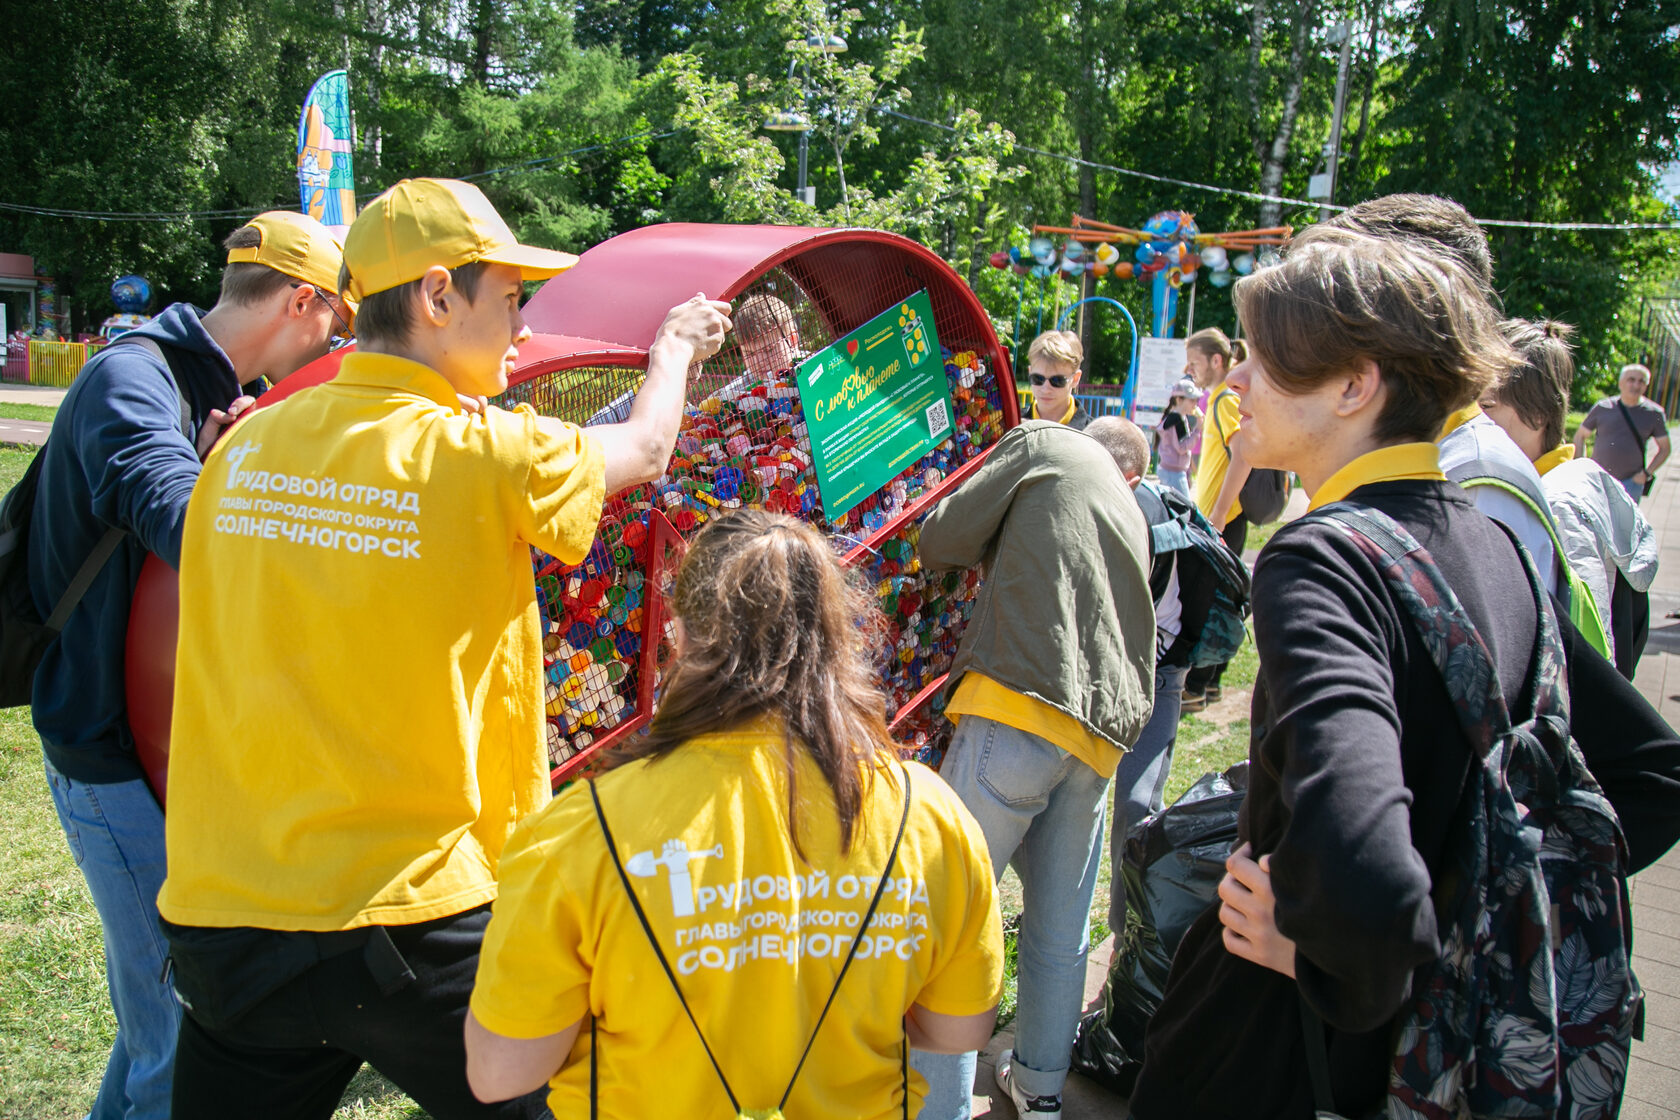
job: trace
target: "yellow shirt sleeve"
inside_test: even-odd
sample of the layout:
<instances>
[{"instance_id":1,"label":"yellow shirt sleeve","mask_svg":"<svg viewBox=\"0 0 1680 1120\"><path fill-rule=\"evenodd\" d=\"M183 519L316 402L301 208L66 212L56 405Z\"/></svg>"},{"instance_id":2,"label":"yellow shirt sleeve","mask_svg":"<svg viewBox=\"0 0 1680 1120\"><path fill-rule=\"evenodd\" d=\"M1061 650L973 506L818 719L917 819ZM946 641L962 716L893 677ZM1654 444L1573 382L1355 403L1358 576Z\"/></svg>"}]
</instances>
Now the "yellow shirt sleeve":
<instances>
[{"instance_id":1,"label":"yellow shirt sleeve","mask_svg":"<svg viewBox=\"0 0 1680 1120\"><path fill-rule=\"evenodd\" d=\"M589 900L581 898L565 871L594 862L576 850L580 843L593 853L587 832L599 833L585 785L575 785L547 808L522 823L510 841L501 861L499 893L484 938L470 1007L487 1029L509 1038L530 1039L556 1034L580 1020L588 1011L592 954L585 933L582 908Z\"/></svg>"},{"instance_id":2,"label":"yellow shirt sleeve","mask_svg":"<svg viewBox=\"0 0 1680 1120\"><path fill-rule=\"evenodd\" d=\"M553 424L539 424L536 413L526 404L514 410L527 426L531 457L525 486L528 498L517 523L522 539L567 564L581 563L595 539L602 513L605 495L604 453L598 443L581 428L566 423L557 433Z\"/></svg>"},{"instance_id":3,"label":"yellow shirt sleeve","mask_svg":"<svg viewBox=\"0 0 1680 1120\"><path fill-rule=\"evenodd\" d=\"M1241 426L1238 396L1221 385L1210 403L1210 416L1206 425L1201 454L1195 480L1195 500L1204 516L1211 516L1230 465L1229 440ZM1240 498L1233 503L1230 515L1233 519L1242 512Z\"/></svg>"},{"instance_id":4,"label":"yellow shirt sleeve","mask_svg":"<svg viewBox=\"0 0 1680 1120\"><path fill-rule=\"evenodd\" d=\"M938 814L945 819L946 867L921 869L927 879L942 874L950 885L946 901L947 911L939 922L939 955L915 1002L933 1013L958 1016L980 1014L996 1006L1002 996L1004 963L1002 927L995 886L996 878L979 824L944 783L918 764L906 764L913 771L914 797L934 803Z\"/></svg>"}]
</instances>

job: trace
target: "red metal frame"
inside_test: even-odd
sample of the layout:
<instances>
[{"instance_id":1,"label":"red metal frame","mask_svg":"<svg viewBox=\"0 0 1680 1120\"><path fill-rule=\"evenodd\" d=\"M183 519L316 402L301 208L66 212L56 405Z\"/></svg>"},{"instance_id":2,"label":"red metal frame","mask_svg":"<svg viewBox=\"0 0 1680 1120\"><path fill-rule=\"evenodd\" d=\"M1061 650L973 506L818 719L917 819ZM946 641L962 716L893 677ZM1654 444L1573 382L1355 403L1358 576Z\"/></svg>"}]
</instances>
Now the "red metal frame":
<instances>
[{"instance_id":1,"label":"red metal frame","mask_svg":"<svg viewBox=\"0 0 1680 1120\"><path fill-rule=\"evenodd\" d=\"M594 764L599 756L650 722L658 664L658 654L666 619L665 588L686 549L686 543L662 513L656 510L650 514L650 532L646 579L649 591L644 619L637 697L637 714L559 765L551 768L550 781L554 788L577 777Z\"/></svg>"},{"instance_id":2,"label":"red metal frame","mask_svg":"<svg viewBox=\"0 0 1680 1120\"><path fill-rule=\"evenodd\" d=\"M941 285L990 335L990 318L976 296L934 252L912 240L886 231L867 229L670 223L639 228L606 241L585 252L576 266L547 283L525 306L524 315L534 330L592 340L601 348L646 352L669 308L700 292L717 299L733 300L771 269L780 267L821 306L834 309L827 324L835 338L879 314L881 307L847 296L853 290L815 282L816 269L801 263L813 256L858 253L880 267L879 246L907 257L902 267L931 287L936 277L946 281ZM989 357L1002 389L1015 383L1010 357L992 334ZM1003 392L1006 428L1020 423L1019 407L1013 392Z\"/></svg>"}]
</instances>

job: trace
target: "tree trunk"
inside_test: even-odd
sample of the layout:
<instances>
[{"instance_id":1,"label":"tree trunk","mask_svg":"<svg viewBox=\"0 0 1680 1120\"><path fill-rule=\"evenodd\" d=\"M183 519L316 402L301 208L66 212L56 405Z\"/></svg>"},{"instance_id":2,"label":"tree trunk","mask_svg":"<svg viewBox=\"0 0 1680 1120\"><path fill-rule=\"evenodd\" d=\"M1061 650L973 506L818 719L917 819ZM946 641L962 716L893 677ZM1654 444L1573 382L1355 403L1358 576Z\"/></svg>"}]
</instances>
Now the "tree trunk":
<instances>
[{"instance_id":1,"label":"tree trunk","mask_svg":"<svg viewBox=\"0 0 1680 1120\"><path fill-rule=\"evenodd\" d=\"M494 0L475 0L471 28L474 46L471 76L482 87L487 89L489 84L489 66L494 18Z\"/></svg>"},{"instance_id":2,"label":"tree trunk","mask_svg":"<svg viewBox=\"0 0 1680 1120\"><path fill-rule=\"evenodd\" d=\"M1370 7L1371 28L1365 56L1359 122L1343 172L1337 177L1351 185L1357 174L1368 129L1371 105L1378 62L1378 46L1382 13L1381 0L1372 0Z\"/></svg>"},{"instance_id":3,"label":"tree trunk","mask_svg":"<svg viewBox=\"0 0 1680 1120\"><path fill-rule=\"evenodd\" d=\"M1261 90L1261 59L1266 17L1266 0L1254 0L1251 16L1248 68L1248 93L1253 151L1257 161L1264 158L1264 144L1262 132Z\"/></svg>"},{"instance_id":4,"label":"tree trunk","mask_svg":"<svg viewBox=\"0 0 1680 1120\"><path fill-rule=\"evenodd\" d=\"M382 95L384 38L389 29L387 0L364 0L365 25L370 35L367 59L367 71L362 82L372 123L363 130L362 148L370 157L364 181L374 183L381 181L378 173L382 160L382 128L380 122Z\"/></svg>"},{"instance_id":5,"label":"tree trunk","mask_svg":"<svg viewBox=\"0 0 1680 1120\"><path fill-rule=\"evenodd\" d=\"M1263 159L1259 193L1275 196L1281 186L1289 144L1293 131L1306 69L1307 51L1317 13L1317 0L1303 0L1291 31L1288 77L1284 93L1282 112L1277 130ZM1259 227L1278 226L1281 215L1281 203L1267 201L1260 205Z\"/></svg>"},{"instance_id":6,"label":"tree trunk","mask_svg":"<svg viewBox=\"0 0 1680 1120\"><path fill-rule=\"evenodd\" d=\"M851 215L845 173L843 157L843 146L837 143L831 143L835 156L835 164L843 212L847 224L851 224Z\"/></svg>"},{"instance_id":7,"label":"tree trunk","mask_svg":"<svg viewBox=\"0 0 1680 1120\"><path fill-rule=\"evenodd\" d=\"M1091 165L1095 152L1098 90L1094 71L1093 48L1089 35L1090 21L1089 14L1082 5L1078 15L1081 28L1082 94L1076 107L1076 121L1079 132L1078 141L1082 162L1079 168L1080 214L1096 219L1096 189L1095 170ZM1083 351L1088 357L1093 351L1094 317L1081 314L1076 321ZM1088 298L1095 293L1095 276L1087 269L1081 276L1080 299Z\"/></svg>"},{"instance_id":8,"label":"tree trunk","mask_svg":"<svg viewBox=\"0 0 1680 1120\"><path fill-rule=\"evenodd\" d=\"M985 241L985 237L991 210L990 193L979 200L976 211L977 219L972 234L970 260L967 275L967 283L971 290L977 290L978 280L981 270L989 264L989 254Z\"/></svg>"}]
</instances>

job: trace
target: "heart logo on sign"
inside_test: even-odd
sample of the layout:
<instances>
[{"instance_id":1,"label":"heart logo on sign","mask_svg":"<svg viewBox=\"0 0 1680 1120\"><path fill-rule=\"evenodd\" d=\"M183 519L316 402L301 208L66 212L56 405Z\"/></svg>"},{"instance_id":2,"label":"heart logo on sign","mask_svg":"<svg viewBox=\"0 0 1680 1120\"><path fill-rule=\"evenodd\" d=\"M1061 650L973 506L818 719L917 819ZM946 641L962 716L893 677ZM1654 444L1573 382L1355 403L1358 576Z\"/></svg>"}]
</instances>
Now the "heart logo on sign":
<instances>
[{"instance_id":1,"label":"heart logo on sign","mask_svg":"<svg viewBox=\"0 0 1680 1120\"><path fill-rule=\"evenodd\" d=\"M858 351L859 347L859 343L857 339L852 339L847 342L846 346L847 352L849 357L854 357Z\"/></svg>"}]
</instances>

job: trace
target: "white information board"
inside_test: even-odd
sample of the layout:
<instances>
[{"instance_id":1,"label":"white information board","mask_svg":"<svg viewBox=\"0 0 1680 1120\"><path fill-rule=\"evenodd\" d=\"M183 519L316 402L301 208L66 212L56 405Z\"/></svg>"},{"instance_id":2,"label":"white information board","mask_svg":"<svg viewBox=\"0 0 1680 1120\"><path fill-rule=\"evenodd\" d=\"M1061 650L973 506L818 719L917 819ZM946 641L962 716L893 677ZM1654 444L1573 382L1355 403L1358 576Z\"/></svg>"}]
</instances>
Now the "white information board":
<instances>
[{"instance_id":1,"label":"white information board","mask_svg":"<svg viewBox=\"0 0 1680 1120\"><path fill-rule=\"evenodd\" d=\"M1140 340L1139 373L1134 405L1138 423L1147 431L1164 411L1168 403L1171 386L1185 375L1186 347L1183 339L1146 337Z\"/></svg>"}]
</instances>

